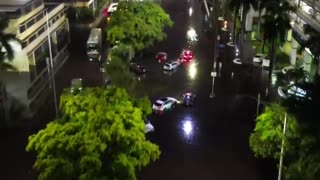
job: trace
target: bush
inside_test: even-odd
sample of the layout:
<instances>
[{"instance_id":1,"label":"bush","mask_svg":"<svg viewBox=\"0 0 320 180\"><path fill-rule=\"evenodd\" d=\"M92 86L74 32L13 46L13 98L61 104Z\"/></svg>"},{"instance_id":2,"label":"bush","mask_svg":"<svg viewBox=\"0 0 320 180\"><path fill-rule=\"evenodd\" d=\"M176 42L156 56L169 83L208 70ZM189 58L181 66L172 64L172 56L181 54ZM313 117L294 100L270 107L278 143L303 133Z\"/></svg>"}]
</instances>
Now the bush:
<instances>
[{"instance_id":1,"label":"bush","mask_svg":"<svg viewBox=\"0 0 320 180\"><path fill-rule=\"evenodd\" d=\"M280 70L284 68L285 67L290 65L290 56L283 52L281 52L276 55L275 68L276 70Z\"/></svg>"}]
</instances>

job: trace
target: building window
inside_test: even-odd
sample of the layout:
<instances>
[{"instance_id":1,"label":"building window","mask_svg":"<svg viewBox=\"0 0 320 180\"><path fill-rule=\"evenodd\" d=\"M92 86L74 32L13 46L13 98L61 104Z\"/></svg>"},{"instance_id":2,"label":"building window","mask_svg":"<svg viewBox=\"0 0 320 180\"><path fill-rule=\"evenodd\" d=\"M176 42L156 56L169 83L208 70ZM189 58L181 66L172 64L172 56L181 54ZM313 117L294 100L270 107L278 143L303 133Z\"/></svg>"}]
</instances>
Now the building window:
<instances>
[{"instance_id":1,"label":"building window","mask_svg":"<svg viewBox=\"0 0 320 180\"><path fill-rule=\"evenodd\" d=\"M57 45L58 51L62 51L60 50L63 49L69 42L69 32L68 32L66 24L62 27L62 28L56 31L57 39Z\"/></svg>"},{"instance_id":2,"label":"building window","mask_svg":"<svg viewBox=\"0 0 320 180\"><path fill-rule=\"evenodd\" d=\"M28 55L29 67L30 79L31 83L36 77L36 72L35 61L34 54L32 53Z\"/></svg>"},{"instance_id":3,"label":"building window","mask_svg":"<svg viewBox=\"0 0 320 180\"><path fill-rule=\"evenodd\" d=\"M40 21L44 16L43 17L43 13L39 14L36 18L36 21Z\"/></svg>"},{"instance_id":4,"label":"building window","mask_svg":"<svg viewBox=\"0 0 320 180\"><path fill-rule=\"evenodd\" d=\"M39 48L34 51L35 60L36 66L36 72L39 73L40 73L47 67L46 58L49 57L48 48L48 43L46 40Z\"/></svg>"},{"instance_id":5,"label":"building window","mask_svg":"<svg viewBox=\"0 0 320 180\"><path fill-rule=\"evenodd\" d=\"M27 28L30 28L34 23L34 19L32 19L26 23Z\"/></svg>"},{"instance_id":6,"label":"building window","mask_svg":"<svg viewBox=\"0 0 320 180\"><path fill-rule=\"evenodd\" d=\"M38 34L34 34L29 38L28 42L30 43L36 39L37 35Z\"/></svg>"},{"instance_id":7,"label":"building window","mask_svg":"<svg viewBox=\"0 0 320 180\"><path fill-rule=\"evenodd\" d=\"M38 36L39 36L43 33L45 32L45 27L42 27L38 32Z\"/></svg>"},{"instance_id":8,"label":"building window","mask_svg":"<svg viewBox=\"0 0 320 180\"><path fill-rule=\"evenodd\" d=\"M22 49L26 47L28 44L28 42L26 41L22 41L22 45L21 43L22 47Z\"/></svg>"},{"instance_id":9,"label":"building window","mask_svg":"<svg viewBox=\"0 0 320 180\"><path fill-rule=\"evenodd\" d=\"M19 28L20 33L23 33L26 29L24 24L22 25L20 25Z\"/></svg>"}]
</instances>

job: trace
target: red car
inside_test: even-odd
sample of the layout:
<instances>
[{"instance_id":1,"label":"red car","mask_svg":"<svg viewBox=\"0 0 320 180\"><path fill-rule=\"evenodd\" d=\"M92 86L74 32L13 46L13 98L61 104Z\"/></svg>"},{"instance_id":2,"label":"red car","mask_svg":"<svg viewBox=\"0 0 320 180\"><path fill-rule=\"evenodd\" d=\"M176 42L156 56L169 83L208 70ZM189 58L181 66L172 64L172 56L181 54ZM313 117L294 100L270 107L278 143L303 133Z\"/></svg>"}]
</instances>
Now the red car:
<instances>
[{"instance_id":1,"label":"red car","mask_svg":"<svg viewBox=\"0 0 320 180\"><path fill-rule=\"evenodd\" d=\"M158 52L156 56L156 60L160 63L165 63L167 59L167 53L163 52Z\"/></svg>"},{"instance_id":2,"label":"red car","mask_svg":"<svg viewBox=\"0 0 320 180\"><path fill-rule=\"evenodd\" d=\"M181 62L189 62L193 60L193 53L189 50L184 50L181 55Z\"/></svg>"}]
</instances>

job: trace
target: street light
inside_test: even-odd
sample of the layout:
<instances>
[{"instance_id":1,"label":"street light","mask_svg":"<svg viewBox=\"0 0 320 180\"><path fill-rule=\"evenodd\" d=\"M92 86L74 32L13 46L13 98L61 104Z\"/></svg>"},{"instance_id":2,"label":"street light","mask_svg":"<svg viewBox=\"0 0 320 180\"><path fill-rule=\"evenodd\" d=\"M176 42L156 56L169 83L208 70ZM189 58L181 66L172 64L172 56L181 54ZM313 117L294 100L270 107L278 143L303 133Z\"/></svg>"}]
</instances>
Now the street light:
<instances>
[{"instance_id":1,"label":"street light","mask_svg":"<svg viewBox=\"0 0 320 180\"><path fill-rule=\"evenodd\" d=\"M47 64L48 65L48 69L49 79L50 79L52 84L54 97L54 101L56 117L57 118L59 117L58 112L57 97L56 93L55 78L55 74L53 66L53 58L51 46L50 30L49 23L48 13L46 9L45 14L46 12L46 19L47 33L49 49L49 58L46 58Z\"/></svg>"},{"instance_id":2,"label":"street light","mask_svg":"<svg viewBox=\"0 0 320 180\"><path fill-rule=\"evenodd\" d=\"M278 180L281 180L282 174L283 162L284 146L285 142L284 138L282 140L281 148L280 157L279 163L278 176ZM284 123L283 128L283 137L285 136L286 132L287 120L287 113L285 113Z\"/></svg>"}]
</instances>

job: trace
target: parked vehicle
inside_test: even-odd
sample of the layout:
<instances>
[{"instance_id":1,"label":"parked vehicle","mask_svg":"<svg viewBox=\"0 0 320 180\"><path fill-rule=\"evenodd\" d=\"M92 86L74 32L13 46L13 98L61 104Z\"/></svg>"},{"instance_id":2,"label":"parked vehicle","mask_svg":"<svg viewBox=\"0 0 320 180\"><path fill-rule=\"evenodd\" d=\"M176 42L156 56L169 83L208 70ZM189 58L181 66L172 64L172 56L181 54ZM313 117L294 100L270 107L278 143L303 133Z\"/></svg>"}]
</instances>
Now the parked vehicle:
<instances>
[{"instance_id":1,"label":"parked vehicle","mask_svg":"<svg viewBox=\"0 0 320 180\"><path fill-rule=\"evenodd\" d=\"M256 64L260 65L265 57L265 55L263 54L256 54L253 58L253 63L257 63Z\"/></svg>"},{"instance_id":2,"label":"parked vehicle","mask_svg":"<svg viewBox=\"0 0 320 180\"><path fill-rule=\"evenodd\" d=\"M163 67L164 70L173 70L177 68L178 66L179 68L180 63L177 61L170 61L166 63L165 63Z\"/></svg>"},{"instance_id":3,"label":"parked vehicle","mask_svg":"<svg viewBox=\"0 0 320 180\"><path fill-rule=\"evenodd\" d=\"M181 55L181 61L182 63L187 62L188 62L192 61L194 57L193 58L193 53L189 50L183 50L182 54Z\"/></svg>"},{"instance_id":4,"label":"parked vehicle","mask_svg":"<svg viewBox=\"0 0 320 180\"><path fill-rule=\"evenodd\" d=\"M196 99L196 95L193 93L190 92L183 94L183 104L186 106L191 106L191 107L193 106Z\"/></svg>"},{"instance_id":5,"label":"parked vehicle","mask_svg":"<svg viewBox=\"0 0 320 180\"><path fill-rule=\"evenodd\" d=\"M108 9L107 14L107 22L109 22L111 18L113 13L117 10L118 3L111 3Z\"/></svg>"},{"instance_id":6,"label":"parked vehicle","mask_svg":"<svg viewBox=\"0 0 320 180\"><path fill-rule=\"evenodd\" d=\"M145 133L154 132L154 127L151 123L151 122L147 120L145 123Z\"/></svg>"},{"instance_id":7,"label":"parked vehicle","mask_svg":"<svg viewBox=\"0 0 320 180\"><path fill-rule=\"evenodd\" d=\"M143 74L147 72L146 67L142 65L139 65L133 62L131 62L130 65L130 70L139 75L139 74Z\"/></svg>"},{"instance_id":8,"label":"parked vehicle","mask_svg":"<svg viewBox=\"0 0 320 180\"><path fill-rule=\"evenodd\" d=\"M160 63L165 63L167 60L167 53L163 52L158 52L156 56L156 60Z\"/></svg>"},{"instance_id":9,"label":"parked vehicle","mask_svg":"<svg viewBox=\"0 0 320 180\"><path fill-rule=\"evenodd\" d=\"M164 114L162 113L165 111L172 110L176 105L178 101L177 100L177 99L170 97L164 97L159 99L154 102L152 108L154 113Z\"/></svg>"},{"instance_id":10,"label":"parked vehicle","mask_svg":"<svg viewBox=\"0 0 320 180\"><path fill-rule=\"evenodd\" d=\"M100 61L101 60L102 46L102 32L101 28L93 28L90 33L87 43L87 54L90 62L91 61L96 60Z\"/></svg>"},{"instance_id":11,"label":"parked vehicle","mask_svg":"<svg viewBox=\"0 0 320 180\"><path fill-rule=\"evenodd\" d=\"M71 82L70 92L74 94L78 93L82 91L83 84L82 83L82 79L80 78L74 78L76 79L72 79Z\"/></svg>"}]
</instances>

